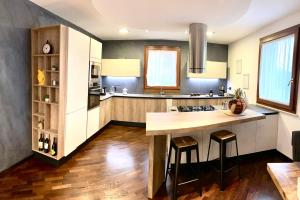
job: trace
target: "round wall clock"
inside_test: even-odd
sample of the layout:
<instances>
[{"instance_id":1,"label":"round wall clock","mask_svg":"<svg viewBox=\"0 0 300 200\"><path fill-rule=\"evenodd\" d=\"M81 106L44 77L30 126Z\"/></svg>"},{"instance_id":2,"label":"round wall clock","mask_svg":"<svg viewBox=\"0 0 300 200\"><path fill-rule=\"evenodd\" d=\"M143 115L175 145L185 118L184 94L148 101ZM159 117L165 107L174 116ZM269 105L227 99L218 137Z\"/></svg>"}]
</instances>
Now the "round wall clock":
<instances>
[{"instance_id":1,"label":"round wall clock","mask_svg":"<svg viewBox=\"0 0 300 200\"><path fill-rule=\"evenodd\" d=\"M47 39L46 45L45 43L43 47L43 52L44 54L48 54L51 53L52 47L50 43L49 43Z\"/></svg>"}]
</instances>

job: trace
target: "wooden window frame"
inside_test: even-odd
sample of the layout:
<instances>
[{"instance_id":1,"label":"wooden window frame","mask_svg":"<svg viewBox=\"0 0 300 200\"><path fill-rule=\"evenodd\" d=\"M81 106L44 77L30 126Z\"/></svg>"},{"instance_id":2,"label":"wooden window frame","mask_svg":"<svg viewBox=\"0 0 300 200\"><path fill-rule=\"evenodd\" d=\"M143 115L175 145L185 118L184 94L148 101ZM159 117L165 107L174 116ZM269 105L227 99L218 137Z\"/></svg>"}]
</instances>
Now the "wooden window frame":
<instances>
[{"instance_id":1,"label":"wooden window frame","mask_svg":"<svg viewBox=\"0 0 300 200\"><path fill-rule=\"evenodd\" d=\"M257 87L257 103L277 109L296 114L297 100L298 82L299 72L300 51L299 46L300 48L299 39L299 31L300 25L295 25L297 26L294 26L278 32L262 38L260 39L259 52L258 74ZM276 40L281 38L293 34L294 34L295 38L294 43L293 62L292 67L292 77L293 81L291 82L291 86L290 101L289 105L282 104L275 102L259 98L259 92L260 72L261 52L262 46L263 44L271 41Z\"/></svg>"},{"instance_id":2,"label":"wooden window frame","mask_svg":"<svg viewBox=\"0 0 300 200\"><path fill-rule=\"evenodd\" d=\"M162 89L167 92L170 91L179 91L180 89L180 77L181 55L181 51L179 47L163 46L145 46L144 49L144 90L147 92L156 92ZM148 54L149 50L157 50L176 51L177 53L176 74L176 86L148 86L147 83L147 78L148 60Z\"/></svg>"}]
</instances>

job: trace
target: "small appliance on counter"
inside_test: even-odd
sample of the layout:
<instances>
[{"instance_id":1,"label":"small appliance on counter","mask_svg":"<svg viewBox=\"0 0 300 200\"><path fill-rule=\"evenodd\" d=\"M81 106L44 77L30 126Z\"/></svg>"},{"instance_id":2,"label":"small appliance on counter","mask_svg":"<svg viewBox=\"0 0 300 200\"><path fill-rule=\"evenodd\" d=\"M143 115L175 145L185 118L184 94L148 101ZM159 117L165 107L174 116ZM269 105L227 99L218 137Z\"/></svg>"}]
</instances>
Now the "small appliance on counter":
<instances>
[{"instance_id":1,"label":"small appliance on counter","mask_svg":"<svg viewBox=\"0 0 300 200\"><path fill-rule=\"evenodd\" d=\"M127 95L128 89L127 88L123 88L123 92L122 90L123 95Z\"/></svg>"},{"instance_id":2,"label":"small appliance on counter","mask_svg":"<svg viewBox=\"0 0 300 200\"><path fill-rule=\"evenodd\" d=\"M209 97L213 97L213 90L211 88L209 92Z\"/></svg>"},{"instance_id":3,"label":"small appliance on counter","mask_svg":"<svg viewBox=\"0 0 300 200\"><path fill-rule=\"evenodd\" d=\"M225 88L224 85L221 85L219 88L219 92L218 96L224 96L225 92Z\"/></svg>"}]
</instances>

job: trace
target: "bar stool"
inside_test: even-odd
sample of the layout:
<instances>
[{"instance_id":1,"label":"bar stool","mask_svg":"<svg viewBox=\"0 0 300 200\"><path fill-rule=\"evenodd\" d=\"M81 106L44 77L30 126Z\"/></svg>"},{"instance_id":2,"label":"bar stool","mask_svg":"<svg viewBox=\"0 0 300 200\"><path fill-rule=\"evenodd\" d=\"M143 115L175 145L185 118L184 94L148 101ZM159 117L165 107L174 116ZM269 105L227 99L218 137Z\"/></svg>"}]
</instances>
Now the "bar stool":
<instances>
[{"instance_id":1,"label":"bar stool","mask_svg":"<svg viewBox=\"0 0 300 200\"><path fill-rule=\"evenodd\" d=\"M186 152L187 163L190 164L191 162L191 152L192 150L196 150L197 160L197 170L200 164L199 159L199 153L198 142L193 138L189 136L186 136L182 137L172 138L170 142L170 147L168 157L167 167L166 171L165 182L167 181L168 172L170 168L169 169L171 155L172 151L172 147L175 151L175 177L173 181L173 199L175 200L177 197L177 186L197 181L199 181L200 188L201 188L201 182L199 172L198 170L194 171L194 169L193 168L193 173L197 178L182 183L178 183L178 177L181 158L181 153ZM200 195L202 196L202 189L200 189Z\"/></svg>"},{"instance_id":2,"label":"bar stool","mask_svg":"<svg viewBox=\"0 0 300 200\"><path fill-rule=\"evenodd\" d=\"M229 171L235 167L238 166L238 171L239 177L240 179L240 166L238 150L237 139L236 134L226 130L222 130L220 131L219 131L211 133L210 137L208 153L207 158L207 162L209 159L209 155L211 143L211 140L213 140L219 143L219 149L220 169L220 183L221 191L223 191L224 190L223 179L224 172L228 172ZM224 164L226 157L226 144L232 141L235 141L236 147L236 153L237 157L236 161L236 165L226 170L224 168Z\"/></svg>"}]
</instances>

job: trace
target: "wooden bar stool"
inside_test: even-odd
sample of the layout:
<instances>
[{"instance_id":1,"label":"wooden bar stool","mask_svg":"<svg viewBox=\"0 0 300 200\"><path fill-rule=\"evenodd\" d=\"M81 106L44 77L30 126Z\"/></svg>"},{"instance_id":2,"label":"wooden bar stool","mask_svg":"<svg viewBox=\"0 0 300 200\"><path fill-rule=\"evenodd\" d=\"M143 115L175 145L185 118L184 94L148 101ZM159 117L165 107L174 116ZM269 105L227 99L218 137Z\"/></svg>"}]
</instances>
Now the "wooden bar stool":
<instances>
[{"instance_id":1,"label":"wooden bar stool","mask_svg":"<svg viewBox=\"0 0 300 200\"><path fill-rule=\"evenodd\" d=\"M169 152L168 157L167 167L166 171L165 182L167 181L167 177L169 172L170 158L171 158L172 148L175 150L175 176L173 182L173 196L172 200L177 198L177 186L197 181L199 181L200 189L200 194L202 197L202 192L200 176L199 170L198 170L200 162L199 161L199 151L198 142L193 138L189 136L183 136L185 137L181 137L173 138L171 139ZM181 158L181 153L186 152L187 163L190 164L191 162L191 152L192 150L196 150L197 160L197 168L196 172L193 168L193 174L194 174L196 178L182 183L178 183L178 177Z\"/></svg>"},{"instance_id":2,"label":"wooden bar stool","mask_svg":"<svg viewBox=\"0 0 300 200\"><path fill-rule=\"evenodd\" d=\"M235 167L238 166L239 179L240 177L240 166L238 150L237 139L236 134L226 130L222 130L220 131L219 131L211 133L210 137L208 153L207 158L207 162L209 159L209 155L211 143L211 140L213 140L219 143L219 149L220 169L220 183L221 191L223 191L224 190L223 179L224 172L228 172L229 171ZM224 169L224 164L226 157L226 144L232 141L235 141L236 147L236 157L237 157L236 161L236 165L235 165L228 169Z\"/></svg>"}]
</instances>

